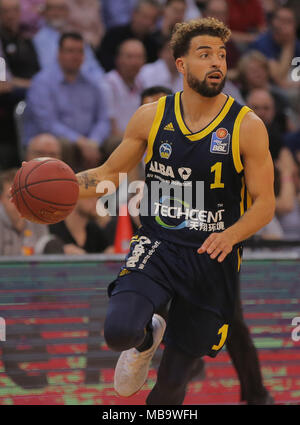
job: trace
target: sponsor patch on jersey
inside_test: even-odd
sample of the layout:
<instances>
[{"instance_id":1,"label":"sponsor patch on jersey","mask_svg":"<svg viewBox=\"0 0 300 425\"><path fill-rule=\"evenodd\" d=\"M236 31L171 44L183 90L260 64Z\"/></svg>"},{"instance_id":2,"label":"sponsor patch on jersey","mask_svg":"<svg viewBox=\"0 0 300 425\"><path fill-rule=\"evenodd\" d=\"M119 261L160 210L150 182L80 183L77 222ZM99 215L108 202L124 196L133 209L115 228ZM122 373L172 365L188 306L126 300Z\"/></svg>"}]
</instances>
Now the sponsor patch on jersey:
<instances>
[{"instance_id":1,"label":"sponsor patch on jersey","mask_svg":"<svg viewBox=\"0 0 300 425\"><path fill-rule=\"evenodd\" d=\"M180 176L183 180L187 180L190 176L192 172L193 171L189 168L183 167L178 169L178 172Z\"/></svg>"},{"instance_id":2,"label":"sponsor patch on jersey","mask_svg":"<svg viewBox=\"0 0 300 425\"><path fill-rule=\"evenodd\" d=\"M227 130L227 129L223 128L219 128L217 131L212 133L210 149L211 154L212 153L227 154L229 153L230 139L230 135Z\"/></svg>"},{"instance_id":3,"label":"sponsor patch on jersey","mask_svg":"<svg viewBox=\"0 0 300 425\"><path fill-rule=\"evenodd\" d=\"M170 158L172 152L172 148L170 144L165 142L165 143L162 144L159 149L160 157L165 159L169 159L169 156Z\"/></svg>"}]
</instances>

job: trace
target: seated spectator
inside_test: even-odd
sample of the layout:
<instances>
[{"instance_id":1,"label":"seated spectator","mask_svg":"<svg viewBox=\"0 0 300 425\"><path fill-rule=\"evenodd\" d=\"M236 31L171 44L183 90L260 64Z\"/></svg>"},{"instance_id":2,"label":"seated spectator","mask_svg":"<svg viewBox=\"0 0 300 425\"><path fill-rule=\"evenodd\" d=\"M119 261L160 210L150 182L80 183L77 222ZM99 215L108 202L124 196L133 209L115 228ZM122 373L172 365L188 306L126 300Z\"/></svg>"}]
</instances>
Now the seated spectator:
<instances>
[{"instance_id":1,"label":"seated spectator","mask_svg":"<svg viewBox=\"0 0 300 425\"><path fill-rule=\"evenodd\" d=\"M300 129L298 130L293 132L289 132L284 135L284 143L287 148L291 151L294 157L294 158L298 165L299 170L300 168ZM300 192L300 188L299 186L299 190Z\"/></svg>"},{"instance_id":2,"label":"seated spectator","mask_svg":"<svg viewBox=\"0 0 300 425\"><path fill-rule=\"evenodd\" d=\"M26 161L29 161L35 158L45 157L49 157L62 160L62 145L60 141L54 136L50 134L44 133L45 134L40 134L32 138L29 142L26 152Z\"/></svg>"},{"instance_id":3,"label":"seated spectator","mask_svg":"<svg viewBox=\"0 0 300 425\"><path fill-rule=\"evenodd\" d=\"M26 161L30 161L32 159L40 157L50 157L62 160L66 163L76 172L82 170L82 163L83 161L82 156L78 147L76 144L71 144L68 140L61 138L57 138L51 134L43 133L34 137L30 140L28 145L24 156Z\"/></svg>"},{"instance_id":4,"label":"seated spectator","mask_svg":"<svg viewBox=\"0 0 300 425\"><path fill-rule=\"evenodd\" d=\"M232 32L232 39L243 48L249 44L247 43L253 42L258 35L266 29L266 23L264 11L260 0L227 0L229 11L228 24Z\"/></svg>"},{"instance_id":5,"label":"seated spectator","mask_svg":"<svg viewBox=\"0 0 300 425\"><path fill-rule=\"evenodd\" d=\"M270 67L270 73L271 77L275 83L283 87L299 85L290 81L289 72L291 67L292 59L300 56L300 42L297 38L296 33L296 23L294 11L288 7L284 6L277 9L272 19L271 28L269 29L255 40L249 47L253 50L257 50L264 54L268 58Z\"/></svg>"},{"instance_id":6,"label":"seated spectator","mask_svg":"<svg viewBox=\"0 0 300 425\"><path fill-rule=\"evenodd\" d=\"M228 25L228 5L226 0L209 0L206 4L203 14L206 17L213 17L219 20ZM240 52L234 40L230 39L226 44L226 54L227 66L229 71L228 74L228 78L233 78L236 76L233 72L237 66L240 56Z\"/></svg>"},{"instance_id":7,"label":"seated spectator","mask_svg":"<svg viewBox=\"0 0 300 425\"><path fill-rule=\"evenodd\" d=\"M297 198L297 182L299 178L297 167L290 151L284 146L282 136L276 127L276 122L274 122L275 112L274 102L272 97L268 91L260 89L251 91L247 99L248 106L263 120L268 130L270 145L270 151L274 162L276 179L275 180L276 208L275 213L283 232L282 237L286 239L300 239L300 213L299 202Z\"/></svg>"},{"instance_id":8,"label":"seated spectator","mask_svg":"<svg viewBox=\"0 0 300 425\"><path fill-rule=\"evenodd\" d=\"M160 6L158 0L139 0L134 8L130 22L128 24L111 28L107 31L103 38L99 48L97 51L97 56L100 62L107 72L115 68L115 58L118 47L124 40L135 38L140 40L144 45L146 52L147 62L152 62L156 60L158 52L159 46L157 41L153 34L154 29L160 12Z\"/></svg>"},{"instance_id":9,"label":"seated spectator","mask_svg":"<svg viewBox=\"0 0 300 425\"><path fill-rule=\"evenodd\" d=\"M197 19L201 17L202 15L202 14L199 7L198 6L198 0L186 0L186 9L184 19L184 21L188 21L192 19Z\"/></svg>"},{"instance_id":10,"label":"seated spectator","mask_svg":"<svg viewBox=\"0 0 300 425\"><path fill-rule=\"evenodd\" d=\"M159 53L159 59L153 63L145 64L142 68L139 76L141 79L143 87L147 88L153 86L153 81L157 85L165 86L169 89L174 92L182 90L183 87L182 76L177 70L172 51L169 45L169 38L166 38L162 44L161 49Z\"/></svg>"},{"instance_id":11,"label":"seated spectator","mask_svg":"<svg viewBox=\"0 0 300 425\"><path fill-rule=\"evenodd\" d=\"M158 101L161 97L171 95L172 91L167 87L161 86L152 86L143 90L141 94L141 105L142 105Z\"/></svg>"},{"instance_id":12,"label":"seated spectator","mask_svg":"<svg viewBox=\"0 0 300 425\"><path fill-rule=\"evenodd\" d=\"M261 0L262 6L266 19L267 27L271 22L272 18L278 6L278 0ZM299 1L297 0L296 0L297 2Z\"/></svg>"},{"instance_id":13,"label":"seated spectator","mask_svg":"<svg viewBox=\"0 0 300 425\"><path fill-rule=\"evenodd\" d=\"M263 121L267 129L269 135L270 149L271 155L274 163L278 163L280 160L283 164L282 167L289 169L292 173L296 173L296 166L290 151L285 147L283 138L284 134L281 129L280 125L276 119L276 112L274 100L270 92L266 89L253 89L246 98L247 104Z\"/></svg>"},{"instance_id":14,"label":"seated spectator","mask_svg":"<svg viewBox=\"0 0 300 425\"><path fill-rule=\"evenodd\" d=\"M98 47L102 38L104 33L104 29L103 24L101 19L100 8L100 4L99 0L68 0L69 12L67 20L67 31L79 32L83 37L86 43L90 45L94 49Z\"/></svg>"},{"instance_id":15,"label":"seated spectator","mask_svg":"<svg viewBox=\"0 0 300 425\"><path fill-rule=\"evenodd\" d=\"M176 23L184 22L186 9L187 7L186 0L166 0L163 7L162 17L161 21L159 25L159 30L155 34L157 38L159 45L163 43L166 38L169 39Z\"/></svg>"},{"instance_id":16,"label":"seated spectator","mask_svg":"<svg viewBox=\"0 0 300 425\"><path fill-rule=\"evenodd\" d=\"M270 73L270 68L268 60L260 51L251 50L244 55L239 62L238 69L238 78L240 90L243 96L246 97L251 90L258 89L264 89L270 92L275 102L276 114L276 122L280 124L281 132L286 132L289 128L293 128L293 112L291 108L289 100L283 89L274 84L273 84Z\"/></svg>"},{"instance_id":17,"label":"seated spectator","mask_svg":"<svg viewBox=\"0 0 300 425\"><path fill-rule=\"evenodd\" d=\"M27 35L31 37L40 29L43 24L43 19L41 15L42 8L46 0L21 0L21 24L22 28Z\"/></svg>"},{"instance_id":18,"label":"seated spectator","mask_svg":"<svg viewBox=\"0 0 300 425\"><path fill-rule=\"evenodd\" d=\"M65 32L68 27L68 22L70 10L68 5L67 0L46 0L43 11L43 16L46 22L36 34L33 39L34 44L38 55L40 65L42 69L48 68L56 61L59 48L59 42L61 35ZM95 81L100 83L103 75L103 71L95 56L91 47L85 43L84 48L84 61L82 65L82 72L90 78L92 77Z\"/></svg>"},{"instance_id":19,"label":"seated spectator","mask_svg":"<svg viewBox=\"0 0 300 425\"><path fill-rule=\"evenodd\" d=\"M20 0L1 0L0 5L0 56L5 58L6 64L6 81L0 81L0 168L4 169L18 166L20 161L17 143L17 136L14 118L14 111L18 102L24 99L32 78L35 73L39 71L39 65L37 55L31 40L24 36L21 28L20 15Z\"/></svg>"},{"instance_id":20,"label":"seated spectator","mask_svg":"<svg viewBox=\"0 0 300 425\"><path fill-rule=\"evenodd\" d=\"M113 2L110 0L101 0L101 8L103 21L107 30L113 27L121 26L123 25L127 25L130 21L134 7L137 1L138 0L114 0Z\"/></svg>"},{"instance_id":21,"label":"seated spectator","mask_svg":"<svg viewBox=\"0 0 300 425\"><path fill-rule=\"evenodd\" d=\"M124 132L131 117L140 105L140 94L143 88L140 77L138 75L145 61L145 49L142 42L136 39L127 39L119 46L115 62L117 68L106 74L105 80L108 85L110 117L112 121L112 137L120 142L123 136ZM111 151L116 147L109 146Z\"/></svg>"},{"instance_id":22,"label":"seated spectator","mask_svg":"<svg viewBox=\"0 0 300 425\"><path fill-rule=\"evenodd\" d=\"M275 165L275 184L276 206L275 213L283 231L283 238L290 240L300 240L300 208L296 182L293 172L290 168L286 167L282 160Z\"/></svg>"},{"instance_id":23,"label":"seated spectator","mask_svg":"<svg viewBox=\"0 0 300 425\"><path fill-rule=\"evenodd\" d=\"M297 34L298 39L300 39L300 9L299 0L286 0L288 1L283 4L285 4L287 3L288 5L294 12L296 20Z\"/></svg>"},{"instance_id":24,"label":"seated spectator","mask_svg":"<svg viewBox=\"0 0 300 425\"><path fill-rule=\"evenodd\" d=\"M87 199L79 200L73 212L63 221L56 224L50 225L50 232L61 240L63 244L63 249L65 254L74 255L78 255L88 253L100 253L104 251L108 248L108 243L104 231L96 224L95 219L97 218L96 209L96 198Z\"/></svg>"},{"instance_id":25,"label":"seated spectator","mask_svg":"<svg viewBox=\"0 0 300 425\"><path fill-rule=\"evenodd\" d=\"M12 77L11 83L15 88L26 89L29 87L31 79L35 73L39 72L39 64L36 52L31 40L23 35L21 28L20 0L1 0L0 5L0 39L5 60L8 68Z\"/></svg>"},{"instance_id":26,"label":"seated spectator","mask_svg":"<svg viewBox=\"0 0 300 425\"><path fill-rule=\"evenodd\" d=\"M96 166L100 160L100 153L99 148L110 132L110 125L107 113L106 97L98 85L81 72L81 68L84 58L84 43L82 37L76 33L66 33L60 38L58 61L52 66L40 72L34 79L26 100L27 105L24 120L24 144L28 144L29 140L36 135L42 133L50 133L60 138L64 138L77 145L83 157L82 167Z\"/></svg>"},{"instance_id":27,"label":"seated spectator","mask_svg":"<svg viewBox=\"0 0 300 425\"><path fill-rule=\"evenodd\" d=\"M0 255L8 255L12 256L23 255L29 255L56 252L61 252L59 245L55 250L55 238L49 234L47 226L40 224L30 222L21 217L15 206L11 201L11 195L10 191L17 169L8 169L0 174Z\"/></svg>"}]
</instances>

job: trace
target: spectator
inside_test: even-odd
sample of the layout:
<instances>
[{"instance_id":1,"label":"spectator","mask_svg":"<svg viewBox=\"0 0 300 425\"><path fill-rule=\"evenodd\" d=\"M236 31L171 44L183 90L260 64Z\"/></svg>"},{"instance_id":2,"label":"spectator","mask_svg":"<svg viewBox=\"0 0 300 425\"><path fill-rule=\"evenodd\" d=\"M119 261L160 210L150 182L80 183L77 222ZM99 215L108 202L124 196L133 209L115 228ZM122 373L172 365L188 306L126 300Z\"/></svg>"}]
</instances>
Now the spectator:
<instances>
[{"instance_id":1,"label":"spectator","mask_svg":"<svg viewBox=\"0 0 300 425\"><path fill-rule=\"evenodd\" d=\"M264 89L269 90L274 99L276 111L276 121L280 126L281 132L286 132L289 128L293 128L292 121L292 112L289 100L283 90L283 89L272 83L270 72L270 68L268 60L263 54L258 51L252 50L243 55L238 66L238 78L240 85L240 89L243 96L246 97L251 90L256 89Z\"/></svg>"},{"instance_id":2,"label":"spectator","mask_svg":"<svg viewBox=\"0 0 300 425\"><path fill-rule=\"evenodd\" d=\"M275 166L275 184L276 206L276 216L280 224L283 231L283 238L291 240L300 240L300 211L299 200L297 194L297 187L293 170L285 166L284 161L279 161Z\"/></svg>"},{"instance_id":3,"label":"spectator","mask_svg":"<svg viewBox=\"0 0 300 425\"><path fill-rule=\"evenodd\" d=\"M130 24L115 27L108 29L101 43L100 47L97 51L97 56L100 62L107 72L115 68L115 57L119 45L125 40L135 38L140 40L144 45L147 56L147 62L152 62L157 59L158 48L159 48L157 41L153 34L154 29L160 12L160 7L157 0L140 0L134 8L131 19Z\"/></svg>"},{"instance_id":4,"label":"spectator","mask_svg":"<svg viewBox=\"0 0 300 425\"><path fill-rule=\"evenodd\" d=\"M110 125L107 112L106 98L101 90L94 82L81 72L81 68L84 58L84 43L82 37L76 33L67 33L62 35L59 44L58 61L52 66L40 72L34 79L27 97L27 105L24 122L24 144L28 143L31 138L40 133L51 133L57 137L64 138L77 145L83 157L83 165L96 166L100 159L99 147L108 136L110 131Z\"/></svg>"},{"instance_id":5,"label":"spectator","mask_svg":"<svg viewBox=\"0 0 300 425\"><path fill-rule=\"evenodd\" d=\"M21 25L24 31L28 36L32 37L41 27L43 23L43 19L41 15L42 8L46 0L22 0L21 5Z\"/></svg>"},{"instance_id":6,"label":"spectator","mask_svg":"<svg viewBox=\"0 0 300 425\"><path fill-rule=\"evenodd\" d=\"M263 121L268 131L270 143L270 150L272 158L275 163L282 161L284 167L290 170L294 173L296 172L294 161L290 152L284 145L283 140L284 135L276 118L275 102L270 92L266 89L260 88L262 89L253 89L249 94L247 98L247 104Z\"/></svg>"},{"instance_id":7,"label":"spectator","mask_svg":"<svg viewBox=\"0 0 300 425\"><path fill-rule=\"evenodd\" d=\"M174 92L182 90L183 86L181 74L178 73L177 69L169 43L170 38L166 38L163 43L159 55L159 59L154 62L149 64L145 64L141 70L140 75L141 80L144 87L147 88L153 86L153 82L158 85L164 86Z\"/></svg>"},{"instance_id":8,"label":"spectator","mask_svg":"<svg viewBox=\"0 0 300 425\"><path fill-rule=\"evenodd\" d=\"M197 4L197 0L186 0L186 9L184 19L184 21L187 21L193 19L197 19L201 17L202 15L200 9Z\"/></svg>"},{"instance_id":9,"label":"spectator","mask_svg":"<svg viewBox=\"0 0 300 425\"><path fill-rule=\"evenodd\" d=\"M93 221L97 218L96 209L96 204L97 200L94 198L89 199L79 200L73 212L63 221L56 224L50 225L50 232L54 235L62 240L64 253L71 255L78 255L88 253L98 253L102 252L108 248L108 243L103 230Z\"/></svg>"},{"instance_id":10,"label":"spectator","mask_svg":"<svg viewBox=\"0 0 300 425\"><path fill-rule=\"evenodd\" d=\"M67 28L68 31L79 32L83 37L86 43L90 45L94 49L98 47L102 38L104 33L104 29L103 24L101 19L100 8L100 4L99 0L68 0L69 11Z\"/></svg>"},{"instance_id":11,"label":"spectator","mask_svg":"<svg viewBox=\"0 0 300 425\"><path fill-rule=\"evenodd\" d=\"M293 10L295 15L296 21L297 33L297 37L300 38L300 7L299 0L283 0L285 1L281 1L281 4L287 5L289 7ZM267 0L263 0L265 1Z\"/></svg>"},{"instance_id":12,"label":"spectator","mask_svg":"<svg viewBox=\"0 0 300 425\"><path fill-rule=\"evenodd\" d=\"M39 65L36 52L31 40L28 38L24 37L21 31L20 10L20 4L19 0L1 0L0 5L0 38L5 60L10 72L12 76L12 85L17 88L27 89L30 85L30 81L34 74L39 71Z\"/></svg>"},{"instance_id":13,"label":"spectator","mask_svg":"<svg viewBox=\"0 0 300 425\"><path fill-rule=\"evenodd\" d=\"M226 0L209 0L206 4L203 14L206 17L213 17L223 22L228 26L228 5ZM228 78L235 78L233 71L237 66L240 55L239 49L233 39L230 39L226 45L226 50L227 66L229 71L228 74Z\"/></svg>"},{"instance_id":14,"label":"spectator","mask_svg":"<svg viewBox=\"0 0 300 425\"><path fill-rule=\"evenodd\" d=\"M186 0L166 0L163 8L162 19L160 23L160 27L156 34L157 39L160 46L166 38L170 38L171 34L176 23L183 22L185 17L186 7Z\"/></svg>"},{"instance_id":15,"label":"spectator","mask_svg":"<svg viewBox=\"0 0 300 425\"><path fill-rule=\"evenodd\" d=\"M284 145L282 135L276 126L274 101L271 95L267 90L259 89L254 89L249 95L247 99L247 103L264 122L268 131L270 144L270 151L273 159L276 172L275 190L276 194L276 219L278 220L283 233L281 236L286 239L300 239L300 212L299 203L297 199L297 190L298 172L296 164L290 151ZM262 233L265 233L267 229L263 229Z\"/></svg>"},{"instance_id":16,"label":"spectator","mask_svg":"<svg viewBox=\"0 0 300 425\"><path fill-rule=\"evenodd\" d=\"M254 41L257 36L266 29L266 21L264 12L260 0L227 0L229 11L228 23L232 33L232 39L239 44L242 49L250 43Z\"/></svg>"},{"instance_id":17,"label":"spectator","mask_svg":"<svg viewBox=\"0 0 300 425\"><path fill-rule=\"evenodd\" d=\"M122 138L127 125L131 117L138 108L140 104L140 94L143 88L138 74L145 61L145 49L142 42L136 39L127 39L119 46L116 57L116 69L109 72L106 76L106 82L108 86L109 95L110 111L112 123L112 137L120 142Z\"/></svg>"},{"instance_id":18,"label":"spectator","mask_svg":"<svg viewBox=\"0 0 300 425\"><path fill-rule=\"evenodd\" d=\"M284 137L284 143L286 147L292 152L294 158L298 165L299 170L300 168L300 129L297 130L292 132L290 132L286 133ZM298 188L300 192L300 185Z\"/></svg>"},{"instance_id":19,"label":"spectator","mask_svg":"<svg viewBox=\"0 0 300 425\"><path fill-rule=\"evenodd\" d=\"M49 157L62 160L62 146L59 140L54 136L50 134L44 133L46 134L40 134L32 138L29 142L26 153L26 161L29 161L35 158L44 157Z\"/></svg>"},{"instance_id":20,"label":"spectator","mask_svg":"<svg viewBox=\"0 0 300 425\"><path fill-rule=\"evenodd\" d=\"M49 233L47 226L40 224L30 222L21 217L15 206L11 201L10 189L12 185L17 169L8 169L0 174L0 255L26 255L39 254L49 252L48 250L54 239Z\"/></svg>"},{"instance_id":21,"label":"spectator","mask_svg":"<svg viewBox=\"0 0 300 425\"><path fill-rule=\"evenodd\" d=\"M14 111L18 102L24 99L28 87L34 74L39 71L39 66L36 52L30 39L25 37L21 31L20 16L20 4L19 0L0 0L0 56L5 58L6 64L6 81L0 81L0 168L4 169L18 166L20 160L17 145L17 137L14 119Z\"/></svg>"},{"instance_id":22,"label":"spectator","mask_svg":"<svg viewBox=\"0 0 300 425\"><path fill-rule=\"evenodd\" d=\"M70 10L68 6L67 0L46 0L43 11L43 16L45 20L45 24L37 33L34 37L33 40L38 56L41 68L43 69L47 68L55 62L57 57L59 45L59 40L62 34L68 26L68 22ZM96 58L90 46L85 44L84 48L85 58L82 67L82 72L90 78L94 78L95 81L100 82L103 75L103 71Z\"/></svg>"},{"instance_id":23,"label":"spectator","mask_svg":"<svg viewBox=\"0 0 300 425\"><path fill-rule=\"evenodd\" d=\"M107 0L101 0L102 17L107 30L113 27L119 26L126 25L130 22L131 17L134 7L138 0L113 0L115 1Z\"/></svg>"},{"instance_id":24,"label":"spectator","mask_svg":"<svg viewBox=\"0 0 300 425\"><path fill-rule=\"evenodd\" d=\"M278 6L278 0L261 0L262 8L263 8L267 24L267 26L269 26L271 22L273 15ZM297 2L299 1L297 0L296 0Z\"/></svg>"},{"instance_id":25,"label":"spectator","mask_svg":"<svg viewBox=\"0 0 300 425\"><path fill-rule=\"evenodd\" d=\"M172 91L167 87L161 86L153 86L143 90L141 94L141 105L142 105L158 101L161 97L171 95Z\"/></svg>"},{"instance_id":26,"label":"spectator","mask_svg":"<svg viewBox=\"0 0 300 425\"><path fill-rule=\"evenodd\" d=\"M264 54L268 58L270 66L270 75L275 83L283 87L293 86L296 84L288 83L289 77L289 73L293 57L300 57L300 42L296 36L296 22L293 10L284 6L277 9L272 19L271 28L256 39L249 47L253 50L257 50Z\"/></svg>"}]
</instances>

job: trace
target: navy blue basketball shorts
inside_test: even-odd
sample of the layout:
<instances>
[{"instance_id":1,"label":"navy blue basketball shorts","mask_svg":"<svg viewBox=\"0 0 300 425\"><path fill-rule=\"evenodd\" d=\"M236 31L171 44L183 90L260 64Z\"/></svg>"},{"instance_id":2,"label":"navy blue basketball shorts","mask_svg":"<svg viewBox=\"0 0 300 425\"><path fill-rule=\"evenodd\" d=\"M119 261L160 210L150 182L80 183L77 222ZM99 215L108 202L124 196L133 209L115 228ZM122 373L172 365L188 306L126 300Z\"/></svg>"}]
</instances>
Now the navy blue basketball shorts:
<instances>
[{"instance_id":1,"label":"navy blue basketball shorts","mask_svg":"<svg viewBox=\"0 0 300 425\"><path fill-rule=\"evenodd\" d=\"M110 284L108 288L109 297L121 292L135 292L144 296L153 304L154 312L158 312L170 302L167 320L167 326L163 341L165 345L172 345L193 356L207 356L215 357L224 345L229 331L234 312L235 304L238 293L238 249L234 248L222 263L211 259L207 253L197 254L197 248L183 246L164 240L160 240L141 228L131 241L130 251L125 260L125 264L121 269L117 279Z\"/></svg>"}]
</instances>

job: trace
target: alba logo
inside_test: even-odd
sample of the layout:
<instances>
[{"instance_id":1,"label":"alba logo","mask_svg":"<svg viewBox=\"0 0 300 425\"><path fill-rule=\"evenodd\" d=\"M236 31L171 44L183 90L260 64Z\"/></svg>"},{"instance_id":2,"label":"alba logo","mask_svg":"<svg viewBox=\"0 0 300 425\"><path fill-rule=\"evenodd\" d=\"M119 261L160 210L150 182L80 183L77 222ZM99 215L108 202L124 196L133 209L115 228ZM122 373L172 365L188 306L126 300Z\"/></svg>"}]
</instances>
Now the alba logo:
<instances>
[{"instance_id":1,"label":"alba logo","mask_svg":"<svg viewBox=\"0 0 300 425\"><path fill-rule=\"evenodd\" d=\"M169 159L170 156L172 152L172 148L170 144L166 142L162 144L159 149L160 157L165 159Z\"/></svg>"},{"instance_id":2,"label":"alba logo","mask_svg":"<svg viewBox=\"0 0 300 425\"><path fill-rule=\"evenodd\" d=\"M190 168L185 168L183 167L178 169L178 172L180 176L183 180L187 180L190 176L192 171Z\"/></svg>"}]
</instances>

